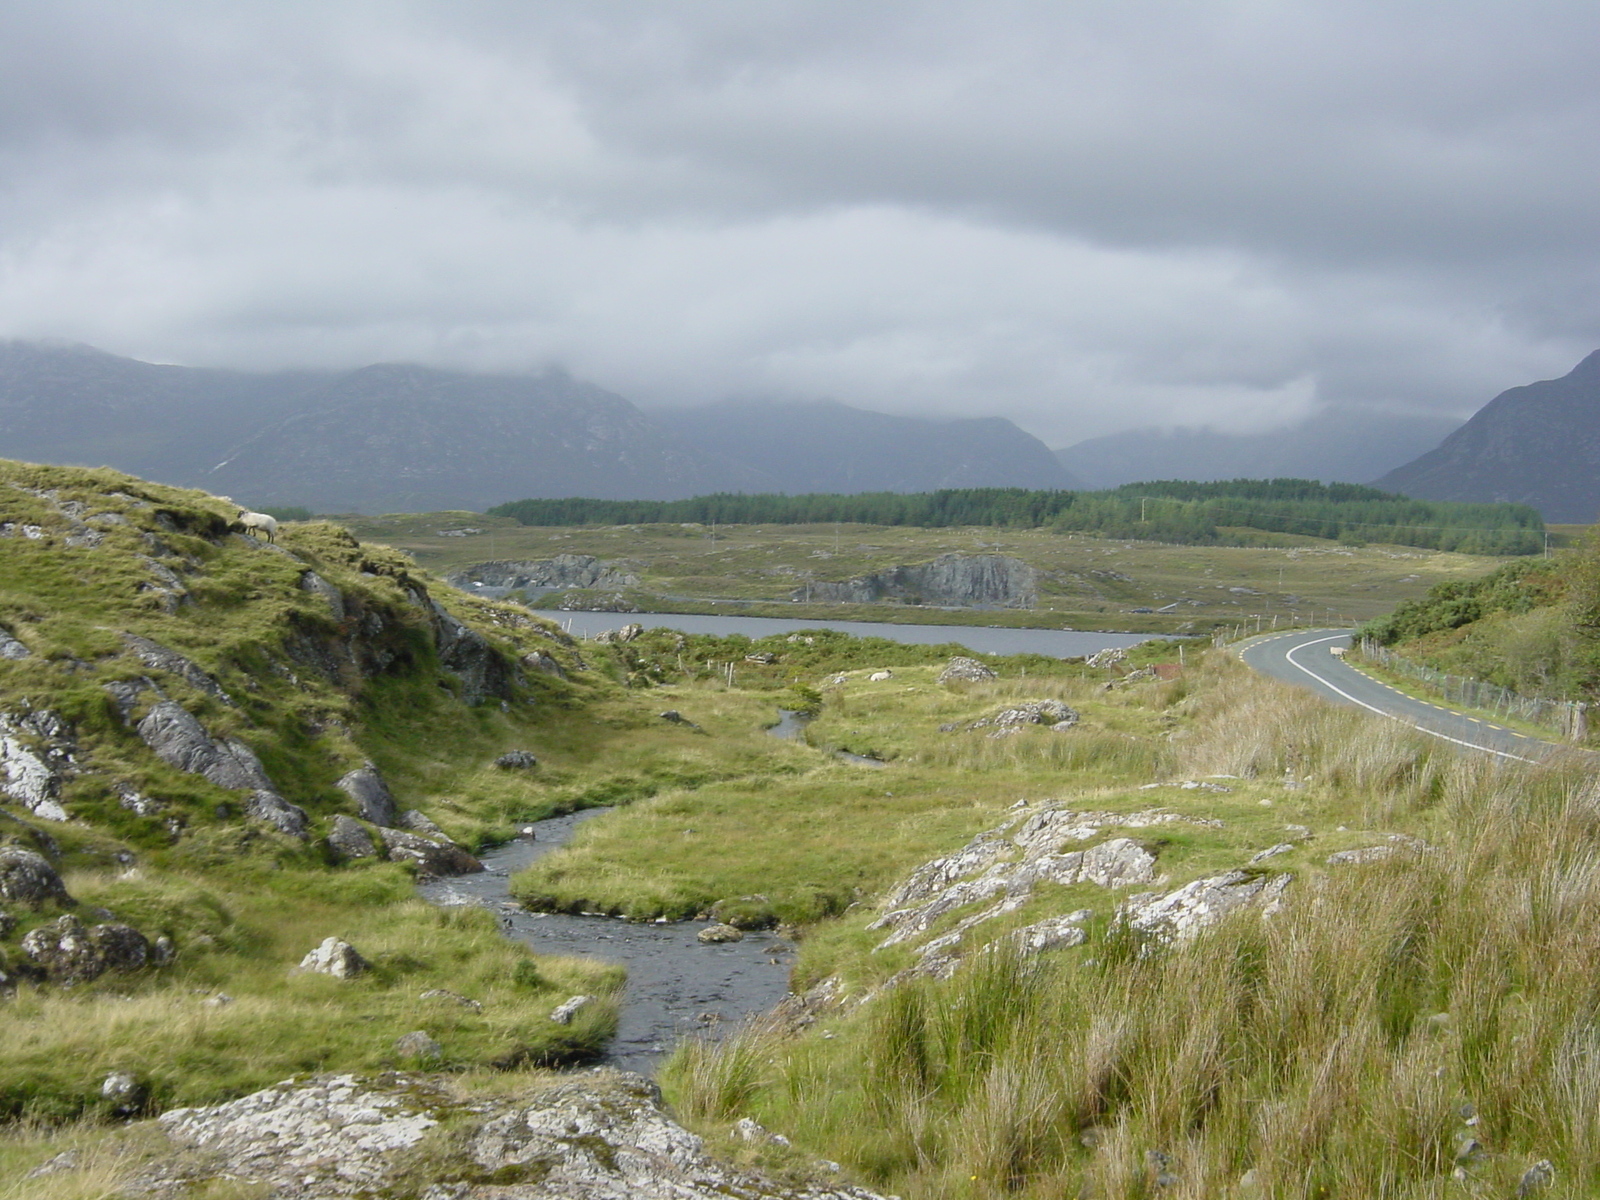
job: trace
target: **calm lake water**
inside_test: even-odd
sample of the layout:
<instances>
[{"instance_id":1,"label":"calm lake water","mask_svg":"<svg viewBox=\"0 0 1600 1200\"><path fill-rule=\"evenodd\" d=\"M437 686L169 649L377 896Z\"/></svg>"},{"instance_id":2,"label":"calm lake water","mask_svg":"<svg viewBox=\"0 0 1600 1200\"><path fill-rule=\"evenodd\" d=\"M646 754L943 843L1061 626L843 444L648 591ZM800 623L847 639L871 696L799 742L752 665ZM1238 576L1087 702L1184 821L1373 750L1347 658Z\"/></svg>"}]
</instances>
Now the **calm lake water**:
<instances>
[{"instance_id":1,"label":"calm lake water","mask_svg":"<svg viewBox=\"0 0 1600 1200\"><path fill-rule=\"evenodd\" d=\"M1156 635L1066 630L997 628L980 626L914 625L871 622L808 620L740 616L633 613L568 612L539 610L537 614L559 624L576 636L588 637L635 622L647 628L667 627L687 633L743 634L753 639L807 630L827 629L865 637L876 637L908 644L931 644L956 643L976 652L990 654L1038 653L1060 658L1088 655L1103 649L1129 647Z\"/></svg>"}]
</instances>

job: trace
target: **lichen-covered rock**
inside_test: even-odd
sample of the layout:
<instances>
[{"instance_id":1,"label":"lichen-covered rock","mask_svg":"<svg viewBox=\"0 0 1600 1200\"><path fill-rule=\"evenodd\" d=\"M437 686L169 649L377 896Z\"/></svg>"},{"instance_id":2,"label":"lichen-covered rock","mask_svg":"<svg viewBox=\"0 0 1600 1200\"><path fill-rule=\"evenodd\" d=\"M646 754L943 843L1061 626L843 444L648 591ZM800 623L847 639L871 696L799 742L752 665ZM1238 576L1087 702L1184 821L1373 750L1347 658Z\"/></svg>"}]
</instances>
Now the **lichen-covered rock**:
<instances>
[{"instance_id":1,"label":"lichen-covered rock","mask_svg":"<svg viewBox=\"0 0 1600 1200\"><path fill-rule=\"evenodd\" d=\"M62 783L76 768L75 754L77 749L70 726L57 713L47 710L0 713L0 791L41 819L64 822L69 816L58 800Z\"/></svg>"},{"instance_id":2,"label":"lichen-covered rock","mask_svg":"<svg viewBox=\"0 0 1600 1200\"><path fill-rule=\"evenodd\" d=\"M299 964L300 971L323 974L342 979L352 978L366 971L369 965L353 946L339 938L330 936L305 956Z\"/></svg>"},{"instance_id":3,"label":"lichen-covered rock","mask_svg":"<svg viewBox=\"0 0 1600 1200\"><path fill-rule=\"evenodd\" d=\"M1258 905L1267 916L1278 909L1291 878L1288 874L1270 876L1236 870L1196 880L1170 892L1141 894L1130 898L1123 907L1122 916L1131 927L1166 941L1185 941L1248 905Z\"/></svg>"},{"instance_id":4,"label":"lichen-covered rock","mask_svg":"<svg viewBox=\"0 0 1600 1200\"><path fill-rule=\"evenodd\" d=\"M75 905L76 901L69 895L59 874L43 855L20 847L6 846L0 848L0 900L26 905L34 910L50 902L65 906Z\"/></svg>"},{"instance_id":5,"label":"lichen-covered rock","mask_svg":"<svg viewBox=\"0 0 1600 1200\"><path fill-rule=\"evenodd\" d=\"M378 832L390 861L414 862L424 874L436 876L450 876L476 873L484 870L483 864L471 854L452 842L436 840L416 834L383 827Z\"/></svg>"},{"instance_id":6,"label":"lichen-covered rock","mask_svg":"<svg viewBox=\"0 0 1600 1200\"><path fill-rule=\"evenodd\" d=\"M137 1115L144 1109L149 1097L149 1089L136 1075L127 1071L114 1071L106 1076L101 1085L101 1098L107 1102L113 1116L126 1117Z\"/></svg>"},{"instance_id":7,"label":"lichen-covered rock","mask_svg":"<svg viewBox=\"0 0 1600 1200\"><path fill-rule=\"evenodd\" d=\"M374 764L369 763L347 773L335 785L355 803L358 817L380 826L394 827L398 820L398 806Z\"/></svg>"},{"instance_id":8,"label":"lichen-covered rock","mask_svg":"<svg viewBox=\"0 0 1600 1200\"><path fill-rule=\"evenodd\" d=\"M538 767L538 759L533 753L525 750L516 750L501 755L494 760L494 765L503 770L529 770Z\"/></svg>"},{"instance_id":9,"label":"lichen-covered rock","mask_svg":"<svg viewBox=\"0 0 1600 1200\"><path fill-rule=\"evenodd\" d=\"M937 678L936 683L943 684L962 682L973 683L990 681L997 678L997 673L981 661L965 656L956 656L951 658L947 665Z\"/></svg>"},{"instance_id":10,"label":"lichen-covered rock","mask_svg":"<svg viewBox=\"0 0 1600 1200\"><path fill-rule=\"evenodd\" d=\"M721 923L708 926L697 934L697 940L702 943L715 944L741 941L745 933L734 925Z\"/></svg>"},{"instance_id":11,"label":"lichen-covered rock","mask_svg":"<svg viewBox=\"0 0 1600 1200\"><path fill-rule=\"evenodd\" d=\"M0 628L0 659L19 660L29 657L31 653L25 645L6 630Z\"/></svg>"},{"instance_id":12,"label":"lichen-covered rock","mask_svg":"<svg viewBox=\"0 0 1600 1200\"><path fill-rule=\"evenodd\" d=\"M341 814L334 818L331 830L327 838L329 848L339 860L346 861L377 856L377 847L367 829L351 817Z\"/></svg>"},{"instance_id":13,"label":"lichen-covered rock","mask_svg":"<svg viewBox=\"0 0 1600 1200\"><path fill-rule=\"evenodd\" d=\"M220 1107L170 1110L158 1119L176 1153L153 1164L135 1186L141 1193L172 1198L222 1180L286 1200L401 1194L437 1200L623 1200L630 1197L682 1200L883 1200L870 1192L837 1183L784 1182L718 1161L708 1154L701 1139L672 1122L662 1110L658 1089L642 1077L604 1068L564 1077L561 1082L511 1097L458 1100L445 1083L425 1075L395 1073L374 1081L346 1075L285 1082ZM436 1128L447 1123L459 1130L451 1141L460 1151L450 1156L408 1155Z\"/></svg>"},{"instance_id":14,"label":"lichen-covered rock","mask_svg":"<svg viewBox=\"0 0 1600 1200\"><path fill-rule=\"evenodd\" d=\"M22 940L22 950L56 984L67 987L92 980L111 970L126 972L144 968L152 959L151 945L144 936L129 926L113 923L101 924L86 928L75 916L65 915L54 922L30 931Z\"/></svg>"},{"instance_id":15,"label":"lichen-covered rock","mask_svg":"<svg viewBox=\"0 0 1600 1200\"><path fill-rule=\"evenodd\" d=\"M1107 648L1088 656L1085 661L1085 665L1092 668L1108 668L1118 665L1127 659L1127 651L1123 648Z\"/></svg>"},{"instance_id":16,"label":"lichen-covered rock","mask_svg":"<svg viewBox=\"0 0 1600 1200\"><path fill-rule=\"evenodd\" d=\"M644 631L642 625L635 623L629 623L616 630L608 630L597 633L593 640L599 644L624 644L632 642L641 636Z\"/></svg>"}]
</instances>

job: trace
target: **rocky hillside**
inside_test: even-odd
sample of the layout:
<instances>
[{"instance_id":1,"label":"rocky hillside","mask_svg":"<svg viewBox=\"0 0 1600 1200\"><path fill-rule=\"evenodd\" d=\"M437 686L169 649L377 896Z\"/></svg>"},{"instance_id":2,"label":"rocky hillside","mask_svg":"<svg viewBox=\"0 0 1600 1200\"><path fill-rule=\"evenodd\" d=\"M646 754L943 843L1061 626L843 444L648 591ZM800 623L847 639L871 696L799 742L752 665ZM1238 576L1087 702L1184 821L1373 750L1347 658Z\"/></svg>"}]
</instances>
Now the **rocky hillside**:
<instances>
[{"instance_id":1,"label":"rocky hillside","mask_svg":"<svg viewBox=\"0 0 1600 1200\"><path fill-rule=\"evenodd\" d=\"M1511 501L1536 507L1550 523L1594 523L1600 516L1600 354L1597 350L1565 376L1512 388L1498 395L1439 446L1376 480L1376 486L1424 499L1482 502Z\"/></svg>"},{"instance_id":2,"label":"rocky hillside","mask_svg":"<svg viewBox=\"0 0 1600 1200\"><path fill-rule=\"evenodd\" d=\"M374 1067L406 1058L395 1041L418 1024L418 995L430 992L463 1060L557 1060L591 1053L610 1032L609 1000L562 1027L546 1015L571 993L608 997L618 981L597 965L540 966L498 935L487 912L444 917L409 900L414 877L481 871L472 849L561 803L537 777L544 752L586 725L582 711L609 687L560 632L516 610L483 603L432 582L407 559L326 523L288 527L277 545L232 531L238 508L204 493L179 491L110 472L0 463L0 997L0 1020L31 1011L43 1022L0 1050L0 1121L23 1114L46 1118L234 1094L308 1064ZM136 1079L136 1100L100 1091L118 1070ZM336 996L347 1013L338 1023L315 1016ZM104 1002L120 1002L119 1020L102 1019Z\"/></svg>"}]
</instances>

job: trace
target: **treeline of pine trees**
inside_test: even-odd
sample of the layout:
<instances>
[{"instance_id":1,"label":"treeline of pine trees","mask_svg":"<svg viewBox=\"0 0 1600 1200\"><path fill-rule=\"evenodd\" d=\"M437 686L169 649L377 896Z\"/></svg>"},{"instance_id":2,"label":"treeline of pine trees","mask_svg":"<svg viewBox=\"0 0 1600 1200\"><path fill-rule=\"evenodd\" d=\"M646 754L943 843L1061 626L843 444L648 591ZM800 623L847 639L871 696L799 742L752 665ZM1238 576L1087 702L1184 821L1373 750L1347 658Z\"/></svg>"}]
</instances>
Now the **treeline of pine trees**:
<instances>
[{"instance_id":1,"label":"treeline of pine trees","mask_svg":"<svg viewBox=\"0 0 1600 1200\"><path fill-rule=\"evenodd\" d=\"M624 501L574 498L519 500L488 510L533 526L623 525L665 523L800 525L840 523L931 528L966 526L1036 528L1184 544L1236 544L1249 541L1247 530L1485 554L1532 554L1543 549L1543 521L1535 509L1521 505L1420 501L1358 485L1290 479L1215 482L1155 481L1096 492L1010 488L942 489L934 492L782 495L721 493L673 501Z\"/></svg>"}]
</instances>

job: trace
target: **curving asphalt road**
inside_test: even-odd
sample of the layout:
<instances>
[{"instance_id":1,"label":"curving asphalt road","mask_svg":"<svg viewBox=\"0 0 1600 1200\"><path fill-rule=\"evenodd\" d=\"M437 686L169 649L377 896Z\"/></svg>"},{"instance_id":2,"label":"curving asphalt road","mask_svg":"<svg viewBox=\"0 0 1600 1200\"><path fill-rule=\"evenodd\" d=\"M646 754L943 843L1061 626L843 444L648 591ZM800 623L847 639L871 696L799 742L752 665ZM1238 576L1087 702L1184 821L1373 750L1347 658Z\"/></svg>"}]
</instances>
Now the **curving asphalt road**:
<instances>
[{"instance_id":1,"label":"curving asphalt road","mask_svg":"<svg viewBox=\"0 0 1600 1200\"><path fill-rule=\"evenodd\" d=\"M1266 635L1243 643L1237 650L1242 660L1254 670L1312 690L1334 702L1359 706L1456 745L1508 759L1537 763L1557 753L1570 752L1570 747L1521 734L1507 728L1411 697L1370 677L1343 662L1336 652L1351 645L1349 630L1320 629Z\"/></svg>"}]
</instances>

